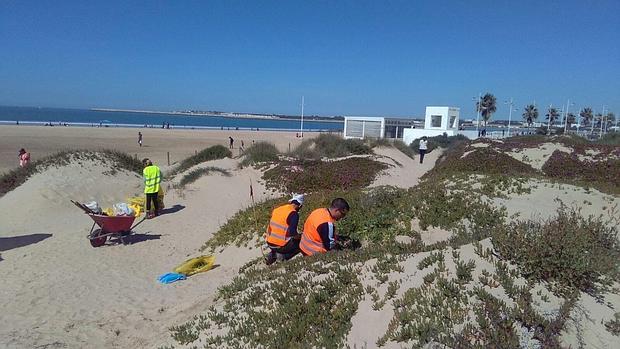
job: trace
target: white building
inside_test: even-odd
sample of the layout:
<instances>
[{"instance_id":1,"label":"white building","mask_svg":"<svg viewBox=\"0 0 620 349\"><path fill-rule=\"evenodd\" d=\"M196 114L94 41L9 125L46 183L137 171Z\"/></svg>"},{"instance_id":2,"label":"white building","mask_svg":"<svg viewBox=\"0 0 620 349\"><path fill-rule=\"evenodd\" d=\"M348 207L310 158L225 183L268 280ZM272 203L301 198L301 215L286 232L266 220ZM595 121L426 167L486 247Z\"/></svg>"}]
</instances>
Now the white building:
<instances>
[{"instance_id":1,"label":"white building","mask_svg":"<svg viewBox=\"0 0 620 349\"><path fill-rule=\"evenodd\" d=\"M343 134L345 138L356 138L360 139L367 138L402 138L404 130L408 129L415 125L414 119L404 118L376 117L346 116L344 122L344 130Z\"/></svg>"},{"instance_id":2,"label":"white building","mask_svg":"<svg viewBox=\"0 0 620 349\"><path fill-rule=\"evenodd\" d=\"M477 134L476 131L459 131L459 119L460 109L455 107L441 106L426 106L424 128L411 128L403 130L403 140L405 144L410 144L416 139L422 138L423 136L432 137L447 134L447 136L453 136L457 134L462 134L471 139L476 138Z\"/></svg>"}]
</instances>

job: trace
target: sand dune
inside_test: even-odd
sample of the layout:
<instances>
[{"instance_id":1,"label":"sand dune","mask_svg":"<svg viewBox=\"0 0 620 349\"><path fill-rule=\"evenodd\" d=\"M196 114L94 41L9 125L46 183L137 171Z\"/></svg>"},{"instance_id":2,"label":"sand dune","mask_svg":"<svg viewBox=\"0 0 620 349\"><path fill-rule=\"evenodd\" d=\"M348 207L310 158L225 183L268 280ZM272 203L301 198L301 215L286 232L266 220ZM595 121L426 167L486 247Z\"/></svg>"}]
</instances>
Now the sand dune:
<instances>
[{"instance_id":1,"label":"sand dune","mask_svg":"<svg viewBox=\"0 0 620 349\"><path fill-rule=\"evenodd\" d=\"M65 347L71 348L151 348L170 342L168 327L181 324L204 312L212 303L218 287L230 282L243 264L261 255L260 250L232 247L216 254L217 267L207 273L196 275L185 281L167 285L158 284L156 278L187 259L199 254L198 249L235 213L250 206L249 185L252 181L256 200L260 201L281 195L265 188L261 180L262 172L252 168L238 169L238 159L223 159L201 164L196 167L214 166L229 171L231 177L213 172L180 191L171 189L171 183L163 183L168 189L166 199L167 213L153 220L145 221L136 228L130 244L92 248L85 236L92 224L89 218L70 203L69 199L82 201L98 200L104 207L140 193L143 185L138 175L124 171L110 172L110 164L87 160L61 167L53 167L35 175L21 186L0 198L0 243L10 238L22 237L21 242L1 250L0 273L4 276L0 288L0 343L7 348ZM586 200L595 201L587 211L610 210L620 202L616 197L566 186L561 188L538 183L531 193L496 200L496 204L506 206L509 213L520 213L525 219L540 211L551 212L558 206L551 198L558 197L575 204ZM374 181L373 186L390 185L408 188L416 185L424 174L432 168L440 152L436 150L427 156L423 166L393 148L377 148L376 152L381 161L393 165ZM353 327L347 337L347 343L359 347L374 347L379 336L383 335L394 312L389 302L381 309L373 310L373 301L365 297L352 321ZM578 332L592 343L613 343L599 321L610 317L610 310L583 296L578 309L587 309L584 320L569 328L563 339L566 344L578 345ZM422 279L431 269L417 270L418 263L429 253L425 252L402 261L403 273L390 273L389 280L402 282L396 296L401 296L406 289L422 285ZM483 268L492 271L492 266L474 253L471 244L459 248L463 260L476 260L477 266L473 273L475 281ZM195 133L189 133L181 146L177 144L178 154L191 154L193 147L209 145L209 141L198 141ZM259 134L285 148L288 142L299 142L295 135ZM134 130L106 135L122 150ZM426 244L445 238L449 233L430 230L421 233ZM173 141L167 130L152 130L162 139ZM227 134L219 133L218 145L227 142ZM557 310L559 302L552 298L547 307ZM376 291L383 297L387 286L383 285ZM449 273L454 274L454 263L448 262ZM399 343L387 342L388 347L402 347ZM359 275L362 281L369 284L368 275ZM114 130L92 130L98 135ZM618 305L618 298L610 297L608 301ZM445 250L446 261L451 259L450 251ZM139 155L155 157L146 152ZM86 140L79 140L82 148Z\"/></svg>"}]
</instances>

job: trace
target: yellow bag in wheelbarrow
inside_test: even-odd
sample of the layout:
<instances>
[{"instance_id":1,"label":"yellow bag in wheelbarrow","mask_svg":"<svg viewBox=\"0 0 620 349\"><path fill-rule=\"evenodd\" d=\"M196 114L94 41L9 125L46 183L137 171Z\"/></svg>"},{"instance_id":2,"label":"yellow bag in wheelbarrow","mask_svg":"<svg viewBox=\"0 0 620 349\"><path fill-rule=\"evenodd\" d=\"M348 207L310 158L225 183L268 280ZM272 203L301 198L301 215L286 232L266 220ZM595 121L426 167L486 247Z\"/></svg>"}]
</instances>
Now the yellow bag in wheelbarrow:
<instances>
[{"instance_id":1,"label":"yellow bag in wheelbarrow","mask_svg":"<svg viewBox=\"0 0 620 349\"><path fill-rule=\"evenodd\" d=\"M199 273L208 271L213 267L215 260L215 256L200 256L193 258L189 259L174 269L174 272L182 274L189 276Z\"/></svg>"}]
</instances>

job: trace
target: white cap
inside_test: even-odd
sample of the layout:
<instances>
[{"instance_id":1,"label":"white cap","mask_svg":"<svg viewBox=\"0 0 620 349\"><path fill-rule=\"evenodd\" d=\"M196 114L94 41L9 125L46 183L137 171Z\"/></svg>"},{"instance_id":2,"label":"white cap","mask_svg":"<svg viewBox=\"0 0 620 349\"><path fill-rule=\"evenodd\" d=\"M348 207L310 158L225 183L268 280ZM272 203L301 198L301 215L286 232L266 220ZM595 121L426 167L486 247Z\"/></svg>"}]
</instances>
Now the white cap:
<instances>
[{"instance_id":1,"label":"white cap","mask_svg":"<svg viewBox=\"0 0 620 349\"><path fill-rule=\"evenodd\" d=\"M304 194L293 194L292 198L288 201L290 202L295 201L301 205L303 205L304 201Z\"/></svg>"}]
</instances>

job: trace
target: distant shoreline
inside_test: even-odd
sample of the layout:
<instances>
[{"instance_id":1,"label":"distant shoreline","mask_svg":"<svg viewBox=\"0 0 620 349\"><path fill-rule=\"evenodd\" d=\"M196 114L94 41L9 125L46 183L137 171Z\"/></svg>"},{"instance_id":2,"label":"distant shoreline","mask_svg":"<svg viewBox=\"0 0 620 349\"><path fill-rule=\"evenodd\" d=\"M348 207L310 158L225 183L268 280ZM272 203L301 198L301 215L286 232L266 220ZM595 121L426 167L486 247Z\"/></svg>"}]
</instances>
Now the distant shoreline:
<instances>
[{"instance_id":1,"label":"distant shoreline","mask_svg":"<svg viewBox=\"0 0 620 349\"><path fill-rule=\"evenodd\" d=\"M157 114L192 116L215 117L235 118L246 119L256 119L279 120L297 120L301 121L301 117L291 116L282 117L284 116L261 114L254 114L230 112L224 112L210 113L204 112L182 111L160 111L144 110L126 109L104 108L90 108L91 111L108 112L121 112L134 113ZM334 122L332 123L343 123L345 120L333 120L332 118L324 117L317 118L316 116L309 116L304 118L305 121Z\"/></svg>"}]
</instances>

